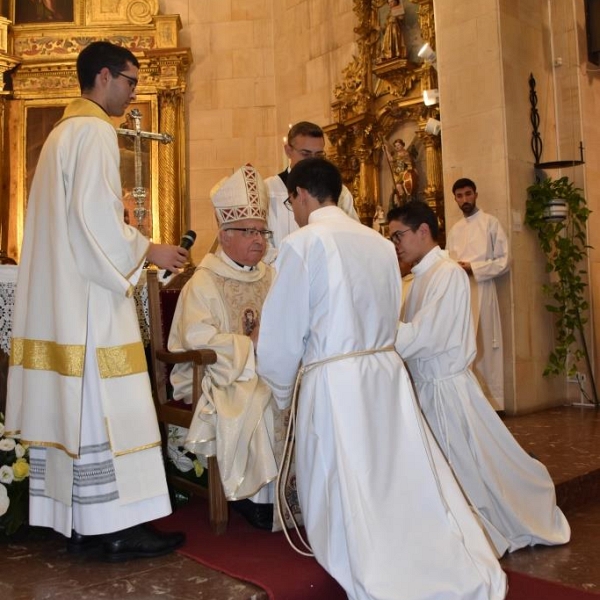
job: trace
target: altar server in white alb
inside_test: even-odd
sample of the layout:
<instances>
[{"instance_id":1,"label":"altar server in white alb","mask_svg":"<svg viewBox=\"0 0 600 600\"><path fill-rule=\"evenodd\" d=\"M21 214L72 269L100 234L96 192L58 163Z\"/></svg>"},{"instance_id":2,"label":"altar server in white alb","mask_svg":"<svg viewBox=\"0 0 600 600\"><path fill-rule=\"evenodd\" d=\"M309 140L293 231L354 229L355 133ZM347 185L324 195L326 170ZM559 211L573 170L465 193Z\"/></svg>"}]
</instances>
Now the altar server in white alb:
<instances>
[{"instance_id":1,"label":"altar server in white alb","mask_svg":"<svg viewBox=\"0 0 600 600\"><path fill-rule=\"evenodd\" d=\"M281 408L291 404L298 368L302 376L297 404L296 461L298 493L309 542L317 560L341 584L351 600L465 600L504 599L507 579L421 414L406 370L394 347L401 296L400 274L393 245L377 232L356 222L335 205L343 184L336 166L321 157L300 161L290 172L288 183L292 208L300 228L281 243L275 280L264 304L257 349L259 374L266 378Z\"/></svg>"},{"instance_id":2,"label":"altar server in white alb","mask_svg":"<svg viewBox=\"0 0 600 600\"><path fill-rule=\"evenodd\" d=\"M273 525L273 481L278 473L275 455L275 424L280 412L274 404L269 386L256 374L254 346L263 303L272 282L272 268L262 261L271 233L266 227L268 195L263 180L253 166L246 165L215 186L210 194L219 226L217 251L206 255L182 290L177 304L169 337L169 349L174 352L210 347L218 354L216 363L206 367L201 396L197 403L194 418L185 439L185 448L201 457L216 455L225 494L254 526L270 530ZM192 403L192 366L188 363L175 366L171 374L175 398ZM280 423L281 442L285 434L285 427Z\"/></svg>"},{"instance_id":3,"label":"altar server in white alb","mask_svg":"<svg viewBox=\"0 0 600 600\"><path fill-rule=\"evenodd\" d=\"M475 355L475 342L469 303L470 292L468 278L463 269L443 252L437 244L438 222L433 210L423 202L411 202L388 212L389 232L403 261L413 263L414 279L408 295L403 320L399 325L395 347L406 363L411 374L422 410L460 485L479 516L485 529L499 556L526 546L538 544L564 544L570 540L570 528L563 514L556 504L554 485L546 468L522 449L486 399L470 367Z\"/></svg>"},{"instance_id":4,"label":"altar server in white alb","mask_svg":"<svg viewBox=\"0 0 600 600\"><path fill-rule=\"evenodd\" d=\"M82 96L68 105L63 116L48 137L41 152L29 196L16 294L8 387L6 430L31 446L30 524L50 527L70 538L66 547L73 553L100 547L106 559L114 561L161 555L183 543L183 534L161 534L140 524L171 513L161 450L161 443L133 295L145 259L174 272L184 265L188 252L176 246L155 245L124 221L117 135L110 116L121 116L135 96L139 62L129 50L106 42L94 42L82 50L76 63Z\"/></svg>"},{"instance_id":5,"label":"altar server in white alb","mask_svg":"<svg viewBox=\"0 0 600 600\"><path fill-rule=\"evenodd\" d=\"M503 351L501 321L495 280L509 271L509 254L507 237L497 218L482 211L476 204L477 198L476 184L471 179L463 178L455 182L452 189L456 201L464 216L449 230L446 247L451 258L455 259L468 275L471 289L471 306L476 338L477 354L472 367L486 396L495 410L505 409Z\"/></svg>"},{"instance_id":6,"label":"altar server in white alb","mask_svg":"<svg viewBox=\"0 0 600 600\"><path fill-rule=\"evenodd\" d=\"M299 228L290 207L284 203L288 195L286 184L290 170L301 160L311 157L325 157L325 142L323 130L318 125L305 121L297 123L290 128L284 146L284 151L289 161L289 166L279 174L265 179L269 194L268 228L273 232L273 239L265 259L269 263L273 262L277 255L277 251L284 237ZM353 197L347 187L343 186L337 205L352 218L359 222L359 218L354 207Z\"/></svg>"}]
</instances>

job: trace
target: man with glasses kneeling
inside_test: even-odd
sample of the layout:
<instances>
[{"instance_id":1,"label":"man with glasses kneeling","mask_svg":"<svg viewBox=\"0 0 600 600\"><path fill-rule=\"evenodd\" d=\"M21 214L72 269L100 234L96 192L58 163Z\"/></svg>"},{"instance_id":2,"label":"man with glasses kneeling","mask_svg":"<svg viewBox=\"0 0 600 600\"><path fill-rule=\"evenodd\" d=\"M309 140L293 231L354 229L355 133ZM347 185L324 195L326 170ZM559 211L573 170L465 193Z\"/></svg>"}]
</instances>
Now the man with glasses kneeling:
<instances>
[{"instance_id":1,"label":"man with glasses kneeling","mask_svg":"<svg viewBox=\"0 0 600 600\"><path fill-rule=\"evenodd\" d=\"M219 227L219 246L214 254L207 254L181 292L173 319L168 346L173 352L210 347L218 354L216 363L207 367L193 423L185 438L185 448L202 458L216 454L226 497L237 502L232 505L255 526L262 529L273 529L273 481L278 473L274 449L276 431L284 430L281 415L274 404L269 387L257 376L255 369L255 345L263 302L271 284L274 270L262 261L271 234L266 225L268 195L262 178L252 165L246 165L212 189L211 197ZM192 365L175 365L171 375L175 399L192 402Z\"/></svg>"}]
</instances>

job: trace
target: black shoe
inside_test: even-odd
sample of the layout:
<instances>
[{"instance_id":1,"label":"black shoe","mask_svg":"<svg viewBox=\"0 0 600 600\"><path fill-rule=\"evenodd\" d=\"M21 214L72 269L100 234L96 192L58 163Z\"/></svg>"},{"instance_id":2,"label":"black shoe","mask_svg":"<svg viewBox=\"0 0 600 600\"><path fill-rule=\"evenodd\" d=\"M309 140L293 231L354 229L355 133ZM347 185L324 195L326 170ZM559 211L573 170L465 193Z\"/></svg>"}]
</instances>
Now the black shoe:
<instances>
[{"instance_id":1,"label":"black shoe","mask_svg":"<svg viewBox=\"0 0 600 600\"><path fill-rule=\"evenodd\" d=\"M169 533L162 533L143 525L140 525L102 536L103 540L103 557L110 562L119 562L137 558L149 558L161 556L169 553L180 547L185 542L185 534L179 532Z\"/></svg>"},{"instance_id":2,"label":"black shoe","mask_svg":"<svg viewBox=\"0 0 600 600\"><path fill-rule=\"evenodd\" d=\"M273 526L273 504L259 503L255 503L248 499L231 502L232 508L238 512L253 526L259 529L271 531Z\"/></svg>"},{"instance_id":3,"label":"black shoe","mask_svg":"<svg viewBox=\"0 0 600 600\"><path fill-rule=\"evenodd\" d=\"M71 554L84 554L99 549L102 543L102 536L98 535L82 535L73 530L71 537L67 539L67 552Z\"/></svg>"}]
</instances>

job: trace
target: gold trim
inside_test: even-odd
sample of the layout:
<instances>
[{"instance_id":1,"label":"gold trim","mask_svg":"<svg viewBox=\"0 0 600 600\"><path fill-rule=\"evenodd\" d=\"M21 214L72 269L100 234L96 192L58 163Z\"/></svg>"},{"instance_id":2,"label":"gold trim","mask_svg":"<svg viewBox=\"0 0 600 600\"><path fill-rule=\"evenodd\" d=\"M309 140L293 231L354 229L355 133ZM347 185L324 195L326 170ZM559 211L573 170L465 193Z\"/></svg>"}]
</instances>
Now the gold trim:
<instances>
[{"instance_id":1,"label":"gold trim","mask_svg":"<svg viewBox=\"0 0 600 600\"><path fill-rule=\"evenodd\" d=\"M140 341L134 343L118 346L102 348L97 348L96 352L100 377L103 379L118 377L147 372L147 364L143 345Z\"/></svg>"},{"instance_id":2,"label":"gold trim","mask_svg":"<svg viewBox=\"0 0 600 600\"><path fill-rule=\"evenodd\" d=\"M22 364L23 358L23 340L20 338L12 338L11 343L9 361L9 366L14 366Z\"/></svg>"},{"instance_id":3,"label":"gold trim","mask_svg":"<svg viewBox=\"0 0 600 600\"><path fill-rule=\"evenodd\" d=\"M13 338L11 345L10 366L21 366L25 369L51 371L65 376L82 377L85 354L85 345L58 344L51 341Z\"/></svg>"},{"instance_id":4,"label":"gold trim","mask_svg":"<svg viewBox=\"0 0 600 600\"><path fill-rule=\"evenodd\" d=\"M77 453L72 453L67 450L62 444L51 442L47 442L24 440L20 440L20 444L25 444L28 446L39 447L54 448L58 449L64 452L70 457L74 459L79 459L80 455Z\"/></svg>"},{"instance_id":5,"label":"gold trim","mask_svg":"<svg viewBox=\"0 0 600 600\"><path fill-rule=\"evenodd\" d=\"M119 452L113 452L113 457L118 457L129 454L161 446L161 441L160 441L142 446Z\"/></svg>"},{"instance_id":6,"label":"gold trim","mask_svg":"<svg viewBox=\"0 0 600 600\"><path fill-rule=\"evenodd\" d=\"M57 443L25 440L20 439L19 443L28 445L27 446L51 448L55 448L65 452L70 457L74 459L79 459L80 455L76 453L71 453L62 445ZM124 451L118 452L112 452L114 458L129 454L161 446L161 441L141 446Z\"/></svg>"},{"instance_id":7,"label":"gold trim","mask_svg":"<svg viewBox=\"0 0 600 600\"><path fill-rule=\"evenodd\" d=\"M19 438L19 442L20 444L20 439L21 429L14 431L5 430L3 435L6 437L15 438Z\"/></svg>"}]
</instances>

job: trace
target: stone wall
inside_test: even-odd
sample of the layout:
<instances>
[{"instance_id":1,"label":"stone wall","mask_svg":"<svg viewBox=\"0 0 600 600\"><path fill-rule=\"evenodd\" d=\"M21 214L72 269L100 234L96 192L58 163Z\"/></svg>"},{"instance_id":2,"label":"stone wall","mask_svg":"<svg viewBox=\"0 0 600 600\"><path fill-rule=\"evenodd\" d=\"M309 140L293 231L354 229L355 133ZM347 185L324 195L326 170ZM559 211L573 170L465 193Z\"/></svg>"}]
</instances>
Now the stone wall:
<instances>
[{"instance_id":1,"label":"stone wall","mask_svg":"<svg viewBox=\"0 0 600 600\"><path fill-rule=\"evenodd\" d=\"M330 109L334 85L341 80L341 72L352 57L354 17L350 0L160 0L160 11L164 14L179 14L182 22L180 44L191 48L194 62L191 68L186 110L189 141L189 179L190 225L199 234L193 253L196 260L203 256L215 238L216 228L209 197L211 189L219 180L249 161L266 177L281 171L285 164L282 146L289 124L301 120L311 120L323 126L331 122Z\"/></svg>"}]
</instances>

